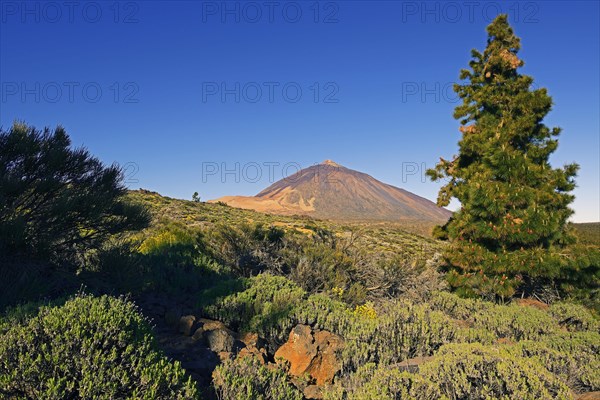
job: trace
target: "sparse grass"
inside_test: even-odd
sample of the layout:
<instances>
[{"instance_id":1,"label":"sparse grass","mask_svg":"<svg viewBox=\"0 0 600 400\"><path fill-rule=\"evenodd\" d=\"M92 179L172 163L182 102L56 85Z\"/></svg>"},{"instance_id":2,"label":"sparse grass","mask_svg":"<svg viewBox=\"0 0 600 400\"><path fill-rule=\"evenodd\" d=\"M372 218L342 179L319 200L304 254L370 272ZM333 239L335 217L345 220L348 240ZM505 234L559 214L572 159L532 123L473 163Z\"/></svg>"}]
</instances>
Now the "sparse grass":
<instances>
[{"instance_id":1,"label":"sparse grass","mask_svg":"<svg viewBox=\"0 0 600 400\"><path fill-rule=\"evenodd\" d=\"M373 254L414 256L419 254L426 255L431 255L442 250L444 244L429 237L426 233L428 228L419 227L415 224L407 226L393 223L340 223L315 219L305 216L284 216L267 214L231 207L224 204L196 202L169 198L162 196L157 193L144 190L129 191L131 198L145 205L150 209L155 221L153 225L161 224L161 221L172 220L183 222L188 226L205 229L214 227L218 225L239 226L243 224L260 224L268 226L276 226L283 229L289 234L309 236L323 229L334 232L339 237L351 238L355 244ZM411 233L416 230L424 233L420 234Z\"/></svg>"}]
</instances>

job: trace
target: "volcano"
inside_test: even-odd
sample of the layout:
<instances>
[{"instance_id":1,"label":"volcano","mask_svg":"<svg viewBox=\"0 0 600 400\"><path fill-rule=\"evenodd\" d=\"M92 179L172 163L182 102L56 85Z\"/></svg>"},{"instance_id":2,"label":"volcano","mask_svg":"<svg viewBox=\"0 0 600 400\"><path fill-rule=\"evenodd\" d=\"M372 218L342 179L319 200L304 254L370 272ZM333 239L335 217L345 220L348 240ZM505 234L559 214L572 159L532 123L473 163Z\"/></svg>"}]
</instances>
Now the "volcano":
<instances>
[{"instance_id":1,"label":"volcano","mask_svg":"<svg viewBox=\"0 0 600 400\"><path fill-rule=\"evenodd\" d=\"M384 221L399 222L406 221L436 223L443 223L448 220L452 213L427 199L400 188L382 182L367 174L344 167L330 160L326 160L322 163L303 169L292 175L276 182L259 193L255 196L228 196L213 200L223 202L233 207L248 209L267 213L285 215L309 215L316 218L346 221Z\"/></svg>"}]
</instances>

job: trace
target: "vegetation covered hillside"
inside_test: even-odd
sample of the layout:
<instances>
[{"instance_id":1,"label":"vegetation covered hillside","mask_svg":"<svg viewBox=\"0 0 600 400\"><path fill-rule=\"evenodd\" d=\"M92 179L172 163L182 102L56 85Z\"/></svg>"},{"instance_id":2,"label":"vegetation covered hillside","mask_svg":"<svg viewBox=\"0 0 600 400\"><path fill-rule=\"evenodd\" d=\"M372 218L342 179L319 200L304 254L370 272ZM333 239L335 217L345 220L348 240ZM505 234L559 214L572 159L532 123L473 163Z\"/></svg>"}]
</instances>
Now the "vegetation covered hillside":
<instances>
[{"instance_id":1,"label":"vegetation covered hillside","mask_svg":"<svg viewBox=\"0 0 600 400\"><path fill-rule=\"evenodd\" d=\"M521 400L594 398L600 391L600 250L593 226L567 224L574 166L552 171L546 157L557 146L540 122L551 103L544 90L529 92L529 78L516 74L518 41L502 15L492 23L486 53L475 53L473 86L458 86L466 102L458 116L477 121L463 139L460 158L455 166L443 160L436 173L452 177L440 195L443 201L457 195L463 207L445 226L435 229L435 238L408 232L398 225L330 222L302 216L276 216L214 204L172 199L147 190L127 191L119 166L106 166L84 148L73 148L64 128L39 130L22 122L0 132L0 399L314 399ZM510 102L536 109L537 113L515 112ZM486 136L493 137L499 146L486 147ZM518 93L511 97L507 85Z\"/></svg>"},{"instance_id":2,"label":"vegetation covered hillside","mask_svg":"<svg viewBox=\"0 0 600 400\"><path fill-rule=\"evenodd\" d=\"M162 196L158 193L141 189L129 192L129 197L135 201L145 205L151 212L157 225L169 221L184 223L188 227L207 229L225 225L236 226L247 224L255 224L270 225L280 228L286 232L301 235L308 236L320 230L331 231L337 237L341 239L347 238L360 247L375 253L392 254L415 254L422 253L430 255L441 250L442 242L430 238L425 230L420 230L415 226L390 223L367 223L326 221L306 216L285 216L268 214L232 207L222 203L195 202L171 198ZM416 230L424 233L421 234L412 233Z\"/></svg>"},{"instance_id":3,"label":"vegetation covered hillside","mask_svg":"<svg viewBox=\"0 0 600 400\"><path fill-rule=\"evenodd\" d=\"M213 397L228 399L279 398L371 399L376 398L512 398L575 398L578 393L600 390L595 372L600 366L600 323L594 312L565 298L549 305L536 301L519 301L503 304L476 299L462 299L447 291L438 255L447 244L385 226L347 226L300 217L277 217L220 205L172 199L142 190L127 193L127 199L148 209L153 218L149 228L111 240L102 250L88 257L92 262L80 271L79 278L91 293L130 293L131 298L118 301L146 303L148 296L177 299L194 315L223 323L236 338L255 334L262 352L248 358L249 346L218 353L208 378L202 378L194 367L202 360L173 355L181 364L166 365L152 373L165 374L159 390L188 398ZM276 355L297 326L309 326L315 336L324 331L338 338L344 344L336 348L329 372L331 379L320 383L321 375L313 371L297 375L293 364L278 363ZM19 354L10 341L22 336L35 324L45 324L51 314L66 313L63 318L77 324L87 311L76 306L93 300L88 297L81 300L57 300L52 311L43 311L35 318L37 303L7 308L4 326L7 354ZM15 373L30 366L31 361L6 356L4 393L16 393ZM151 314L159 349L166 344L162 327L171 316L168 309L163 315ZM66 382L57 386L42 375L38 382L24 385L26 391L41 384L41 390L66 390ZM68 342L73 336L59 323L55 340L65 340L66 354L79 354ZM191 349L211 345L206 338L182 334L178 340L187 340ZM101 305L84 307L99 316L111 309ZM120 327L121 311L119 302L113 318ZM68 381L73 378L59 369L55 370ZM84 387L73 387L74 392L85 395ZM100 336L103 325L91 328ZM34 366L45 370L59 366ZM193 357L210 357L201 352Z\"/></svg>"},{"instance_id":4,"label":"vegetation covered hillside","mask_svg":"<svg viewBox=\"0 0 600 400\"><path fill-rule=\"evenodd\" d=\"M575 228L576 228L579 240L582 243L593 245L600 246L600 222L593 223L582 223L574 224Z\"/></svg>"}]
</instances>

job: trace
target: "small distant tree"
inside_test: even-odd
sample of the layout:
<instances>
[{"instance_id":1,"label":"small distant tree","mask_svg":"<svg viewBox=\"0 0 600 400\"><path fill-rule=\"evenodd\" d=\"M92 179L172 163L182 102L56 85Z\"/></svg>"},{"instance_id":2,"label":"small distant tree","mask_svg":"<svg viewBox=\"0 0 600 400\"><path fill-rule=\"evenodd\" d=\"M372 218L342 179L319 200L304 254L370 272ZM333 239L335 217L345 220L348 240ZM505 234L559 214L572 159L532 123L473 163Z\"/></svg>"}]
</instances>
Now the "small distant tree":
<instances>
[{"instance_id":1,"label":"small distant tree","mask_svg":"<svg viewBox=\"0 0 600 400\"><path fill-rule=\"evenodd\" d=\"M192 201L195 202L200 202L200 197L198 193L199 192L194 192L192 196Z\"/></svg>"},{"instance_id":2,"label":"small distant tree","mask_svg":"<svg viewBox=\"0 0 600 400\"><path fill-rule=\"evenodd\" d=\"M80 251L98 247L111 235L127 231L140 229L148 225L150 219L149 214L142 206L131 204L125 197L127 190L123 183L123 172L117 165L105 166L84 148L71 148L71 141L64 129L59 126L53 131L47 128L41 131L22 123L15 123L8 131L0 129L0 258L33 259L47 261L68 260Z\"/></svg>"},{"instance_id":3,"label":"small distant tree","mask_svg":"<svg viewBox=\"0 0 600 400\"><path fill-rule=\"evenodd\" d=\"M499 15L487 28L488 35L487 46L483 53L473 50L469 69L462 70L459 77L466 83L455 85L454 89L463 101L455 110L454 117L460 120L462 137L459 143L459 154L452 160L442 159L428 174L433 180L448 178L448 182L439 190L438 205L446 206L453 197L460 201L461 207L443 229L451 243L445 254L449 272L449 283L469 293L491 293L502 296L511 296L522 281L532 278L556 278L568 262L560 250L572 241L566 221L573 214L569 206L575 197L569 193L574 189L578 165L570 164L555 170L549 163L549 156L557 149L560 128L547 128L542 121L552 106L552 100L545 89L531 89L533 78L517 72L524 63L517 55L521 42L508 24L506 15Z\"/></svg>"}]
</instances>

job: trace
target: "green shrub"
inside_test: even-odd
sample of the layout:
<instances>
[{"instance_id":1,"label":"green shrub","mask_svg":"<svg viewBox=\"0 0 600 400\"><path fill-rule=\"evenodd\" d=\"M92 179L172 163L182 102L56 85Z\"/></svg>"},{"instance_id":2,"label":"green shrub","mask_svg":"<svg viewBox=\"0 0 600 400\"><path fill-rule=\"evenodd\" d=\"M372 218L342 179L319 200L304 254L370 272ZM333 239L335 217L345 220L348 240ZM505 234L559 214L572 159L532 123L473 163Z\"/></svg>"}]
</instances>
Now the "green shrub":
<instances>
[{"instance_id":1,"label":"green shrub","mask_svg":"<svg viewBox=\"0 0 600 400\"><path fill-rule=\"evenodd\" d=\"M148 236L144 238L139 246L138 251L142 254L158 258L163 262L182 265L192 263L196 255L204 249L202 235L199 231L186 228L183 224L171 223L162 224L156 231L150 231Z\"/></svg>"},{"instance_id":2,"label":"green shrub","mask_svg":"<svg viewBox=\"0 0 600 400\"><path fill-rule=\"evenodd\" d=\"M513 304L508 305L497 305L486 310L477 313L473 317L475 327L483 328L492 332L501 338L506 338L517 341L535 339L557 332L559 328L555 320L542 310L530 307L523 307Z\"/></svg>"},{"instance_id":3,"label":"green shrub","mask_svg":"<svg viewBox=\"0 0 600 400\"><path fill-rule=\"evenodd\" d=\"M560 399L568 399L572 398L568 387L541 365L529 359L515 356L504 349L484 346L480 344L453 344L442 347L433 360L420 366L419 373L424 379L435 383L443 395L451 399L475 400L480 399L500 399L504 400L517 399L523 400Z\"/></svg>"},{"instance_id":4,"label":"green shrub","mask_svg":"<svg viewBox=\"0 0 600 400\"><path fill-rule=\"evenodd\" d=\"M233 329L246 332L255 332L266 338L276 338L282 341L284 331L288 332L293 326L294 319L293 315L295 307L301 303L305 293L302 289L286 278L267 274L261 274L244 281L245 290L222 298L217 298L213 305L205 306L204 310L208 315L225 323ZM200 295L204 297L214 295L214 292L208 291Z\"/></svg>"},{"instance_id":5,"label":"green shrub","mask_svg":"<svg viewBox=\"0 0 600 400\"><path fill-rule=\"evenodd\" d=\"M375 272L380 269L380 273L376 274L377 279L370 279L367 283L369 288L379 287L381 289L369 289L369 295L379 292L379 298L398 298L407 299L419 303L426 301L431 297L432 293L445 289L447 285L444 273L440 271L441 259L441 253L419 252L413 250L414 254L402 254L384 258L375 265L369 265L359 272L368 275L367 268Z\"/></svg>"},{"instance_id":6,"label":"green shrub","mask_svg":"<svg viewBox=\"0 0 600 400\"><path fill-rule=\"evenodd\" d=\"M278 368L274 369L268 368L260 364L254 357L242 357L232 361L228 361L216 368L213 375L213 384L220 399L227 400L301 400L304 398L301 392L290 383L285 372Z\"/></svg>"},{"instance_id":7,"label":"green shrub","mask_svg":"<svg viewBox=\"0 0 600 400\"><path fill-rule=\"evenodd\" d=\"M156 350L149 326L133 304L123 299L105 296L96 298L84 295L68 301L61 307L42 307L39 314L22 325L14 325L3 334L0 343L0 394L9 398L41 398L45 399L88 398L110 399L115 398L177 399L195 398L197 394L194 385L184 377L184 371L178 363L172 364Z\"/></svg>"},{"instance_id":8,"label":"green shrub","mask_svg":"<svg viewBox=\"0 0 600 400\"><path fill-rule=\"evenodd\" d=\"M340 399L357 400L384 399L415 399L419 400L450 399L456 400L499 399L507 400L512 399L570 399L571 395L568 387L539 363L540 359L530 358L522 358L518 352L510 352L503 348L488 347L476 344L452 344L444 346L438 351L433 359L420 365L418 372L410 373L389 365L365 364L355 372L337 380L334 385L325 391L324 398L328 400Z\"/></svg>"},{"instance_id":9,"label":"green shrub","mask_svg":"<svg viewBox=\"0 0 600 400\"><path fill-rule=\"evenodd\" d=\"M432 308L443 312L455 319L467 321L472 321L473 317L476 313L484 312L496 306L494 303L477 299L467 298L462 298L455 294L447 292L433 292L429 301Z\"/></svg>"},{"instance_id":10,"label":"green shrub","mask_svg":"<svg viewBox=\"0 0 600 400\"><path fill-rule=\"evenodd\" d=\"M600 334L596 332L561 332L561 333L549 336L543 338L543 342L550 347L559 351L574 355L582 353L596 355L600 354Z\"/></svg>"},{"instance_id":11,"label":"green shrub","mask_svg":"<svg viewBox=\"0 0 600 400\"><path fill-rule=\"evenodd\" d=\"M96 252L90 262L80 274L80 278L89 286L102 292L137 293L148 291L157 291L175 295L201 290L227 278L228 272L208 255L204 246L203 235L199 230L185 227L181 224L161 221L150 229L131 237L109 241L100 251Z\"/></svg>"},{"instance_id":12,"label":"green shrub","mask_svg":"<svg viewBox=\"0 0 600 400\"><path fill-rule=\"evenodd\" d=\"M471 330L459 327L443 313L430 310L426 305L416 305L406 301L391 302L381 306L376 318L365 317L358 314L344 304L330 299L323 295L314 295L309 297L304 306L297 309L296 316L300 323L312 325L319 329L329 330L343 337L346 343L342 355L344 369L350 371L367 362L386 364L396 363L412 357L430 355L442 345L455 341L482 340L491 342L491 338L486 338L476 334Z\"/></svg>"},{"instance_id":13,"label":"green shrub","mask_svg":"<svg viewBox=\"0 0 600 400\"><path fill-rule=\"evenodd\" d=\"M441 312L432 310L426 305L416 305L407 301L387 302L377 310L373 309L376 315L365 316L341 301L334 300L323 294L314 294L305 299L305 292L288 279L266 274L262 274L245 281L245 290L219 299L203 309L209 316L220 320L237 330L257 332L268 340L272 349L287 340L290 330L297 324L310 325L317 329L327 330L341 336L346 343L341 355L344 371L352 371L367 362L388 364L398 362L411 357L430 355L442 345L456 341L480 341L490 344L496 337L483 329L472 329L461 327Z\"/></svg>"},{"instance_id":14,"label":"green shrub","mask_svg":"<svg viewBox=\"0 0 600 400\"><path fill-rule=\"evenodd\" d=\"M197 306L205 311L209 315L213 316L215 318L218 313L222 313L220 309L224 299L239 292L245 291L248 287L248 278L230 278L226 279L222 279L217 281L208 288L200 292L200 297L197 303Z\"/></svg>"},{"instance_id":15,"label":"green shrub","mask_svg":"<svg viewBox=\"0 0 600 400\"><path fill-rule=\"evenodd\" d=\"M23 325L31 318L38 314L41 307L46 306L56 306L64 304L67 298L56 298L51 301L49 300L43 300L26 302L7 307L3 311L0 315L0 335L6 333L13 325Z\"/></svg>"},{"instance_id":16,"label":"green shrub","mask_svg":"<svg viewBox=\"0 0 600 400\"><path fill-rule=\"evenodd\" d=\"M422 399L439 400L445 398L434 384L418 375L385 366L386 367L377 367L377 364L369 363L361 367L354 373L343 379L339 379L332 387L326 388L323 394L325 400L335 400L342 399L355 400L390 399L394 400L411 399Z\"/></svg>"},{"instance_id":17,"label":"green shrub","mask_svg":"<svg viewBox=\"0 0 600 400\"><path fill-rule=\"evenodd\" d=\"M60 126L52 131L48 128L40 130L22 123L16 123L8 130L0 129L0 256L20 260L51 261L61 265L67 261L75 263L87 250L97 248L112 235L138 230L147 226L150 220L149 215L143 207L132 203L125 197L127 189L123 182L123 170L116 165L106 166L84 148L72 148L70 139L65 130Z\"/></svg>"},{"instance_id":18,"label":"green shrub","mask_svg":"<svg viewBox=\"0 0 600 400\"><path fill-rule=\"evenodd\" d=\"M70 293L75 293L81 285L77 281L77 276L68 268L58 267L46 262L41 263L29 261L25 259L19 260L6 261L2 260L0 255L0 311L8 307L17 305L21 303L34 302L38 302L45 298L60 296Z\"/></svg>"},{"instance_id":19,"label":"green shrub","mask_svg":"<svg viewBox=\"0 0 600 400\"><path fill-rule=\"evenodd\" d=\"M522 340L537 339L558 332L561 325L572 331L592 330L597 331L600 325L595 317L585 307L571 303L558 303L551 305L548 312L531 307L522 307L515 304L501 305L477 299L461 298L455 294L444 292L436 292L431 296L430 303L432 308L443 312L455 319L466 321L475 327L493 332L496 336L513 340Z\"/></svg>"},{"instance_id":20,"label":"green shrub","mask_svg":"<svg viewBox=\"0 0 600 400\"><path fill-rule=\"evenodd\" d=\"M593 390L600 390L600 376L598 372L600 369L600 334L596 332L566 332L546 337L542 339L542 344L553 350L558 352L563 357L566 355L574 360L570 365L571 369L566 372L569 384L576 390L582 391ZM549 360L547 365L555 370L560 367L555 360ZM534 350L526 348L525 350L537 356Z\"/></svg>"},{"instance_id":21,"label":"green shrub","mask_svg":"<svg viewBox=\"0 0 600 400\"><path fill-rule=\"evenodd\" d=\"M558 321L560 325L565 327L570 331L584 331L589 330L598 332L600 328L600 322L591 313L586 307L577 304L561 302L552 304L549 309L549 314Z\"/></svg>"},{"instance_id":22,"label":"green shrub","mask_svg":"<svg viewBox=\"0 0 600 400\"><path fill-rule=\"evenodd\" d=\"M364 277L355 276L353 272L357 267L349 255L349 248L344 248L334 233L323 229L317 229L311 238L297 238L293 241L288 239L287 244L282 254L285 264L289 266L289 277L298 285L311 294L329 290L338 287L346 289L343 298L350 303L364 302L366 295L363 283Z\"/></svg>"},{"instance_id":23,"label":"green shrub","mask_svg":"<svg viewBox=\"0 0 600 400\"><path fill-rule=\"evenodd\" d=\"M279 251L283 245L284 231L274 226L266 227L260 223L252 225L244 222L236 226L220 224L210 231L208 239L208 247L213 257L221 263L230 267L238 276L249 277L268 270L273 271L280 271Z\"/></svg>"},{"instance_id":24,"label":"green shrub","mask_svg":"<svg viewBox=\"0 0 600 400\"><path fill-rule=\"evenodd\" d=\"M600 358L597 353L593 354L587 351L578 351L574 353L560 351L549 346L546 342L532 341L524 341L508 348L509 351L520 356L534 359L538 363L557 376L571 388L577 392L588 391L594 391L600 389L600 376L598 372L600 368Z\"/></svg>"}]
</instances>

